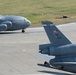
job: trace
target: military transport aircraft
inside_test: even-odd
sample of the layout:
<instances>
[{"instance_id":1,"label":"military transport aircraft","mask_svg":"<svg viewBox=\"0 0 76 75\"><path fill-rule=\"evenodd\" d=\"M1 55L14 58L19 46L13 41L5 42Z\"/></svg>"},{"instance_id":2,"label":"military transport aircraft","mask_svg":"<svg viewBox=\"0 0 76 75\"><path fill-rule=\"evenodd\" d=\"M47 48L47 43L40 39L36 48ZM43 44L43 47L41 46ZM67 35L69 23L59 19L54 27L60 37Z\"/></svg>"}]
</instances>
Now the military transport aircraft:
<instances>
[{"instance_id":1,"label":"military transport aircraft","mask_svg":"<svg viewBox=\"0 0 76 75\"><path fill-rule=\"evenodd\" d=\"M51 43L49 44L39 45L39 49L40 51L39 52L43 54L48 54L50 56L51 55L56 57L52 59L47 63L46 61L44 64L44 65L47 64L51 65L51 66L59 68L65 70L73 72L76 72L76 45L71 43L72 42L68 40L60 31L52 22L48 21L42 21L42 24L44 28Z\"/></svg>"},{"instance_id":2,"label":"military transport aircraft","mask_svg":"<svg viewBox=\"0 0 76 75\"><path fill-rule=\"evenodd\" d=\"M18 30L22 29L22 32L25 32L24 28L25 29L30 26L31 22L26 18L21 16L17 16L9 15L10 16L7 15L5 16L0 16L0 31L11 31Z\"/></svg>"}]
</instances>

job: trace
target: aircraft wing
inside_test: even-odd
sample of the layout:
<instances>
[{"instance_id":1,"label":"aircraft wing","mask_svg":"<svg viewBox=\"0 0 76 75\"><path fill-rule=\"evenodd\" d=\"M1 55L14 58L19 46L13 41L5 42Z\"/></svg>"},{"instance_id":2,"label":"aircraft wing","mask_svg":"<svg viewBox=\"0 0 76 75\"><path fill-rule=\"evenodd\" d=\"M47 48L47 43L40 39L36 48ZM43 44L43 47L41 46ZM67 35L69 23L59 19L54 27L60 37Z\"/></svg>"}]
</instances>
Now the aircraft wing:
<instances>
[{"instance_id":1,"label":"aircraft wing","mask_svg":"<svg viewBox=\"0 0 76 75\"><path fill-rule=\"evenodd\" d=\"M68 65L76 65L76 62L56 62L52 64L57 65L65 65L63 66Z\"/></svg>"},{"instance_id":2,"label":"aircraft wing","mask_svg":"<svg viewBox=\"0 0 76 75\"><path fill-rule=\"evenodd\" d=\"M42 25L44 28L50 41L52 45L59 46L69 44L71 44L70 40L68 40L68 38L64 35L62 33L52 22L48 21L42 21Z\"/></svg>"}]
</instances>

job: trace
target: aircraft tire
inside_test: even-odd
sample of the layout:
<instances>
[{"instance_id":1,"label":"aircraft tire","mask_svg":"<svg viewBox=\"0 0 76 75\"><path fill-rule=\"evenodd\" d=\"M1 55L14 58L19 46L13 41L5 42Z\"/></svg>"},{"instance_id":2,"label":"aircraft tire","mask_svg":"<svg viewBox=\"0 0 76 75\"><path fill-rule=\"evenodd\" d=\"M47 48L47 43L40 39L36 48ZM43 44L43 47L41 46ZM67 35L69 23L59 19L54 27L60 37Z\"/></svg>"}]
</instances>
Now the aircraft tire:
<instances>
[{"instance_id":1,"label":"aircraft tire","mask_svg":"<svg viewBox=\"0 0 76 75\"><path fill-rule=\"evenodd\" d=\"M23 29L22 32L23 33L26 31Z\"/></svg>"},{"instance_id":2,"label":"aircraft tire","mask_svg":"<svg viewBox=\"0 0 76 75\"><path fill-rule=\"evenodd\" d=\"M49 66L49 64L46 60L44 63L45 66Z\"/></svg>"}]
</instances>

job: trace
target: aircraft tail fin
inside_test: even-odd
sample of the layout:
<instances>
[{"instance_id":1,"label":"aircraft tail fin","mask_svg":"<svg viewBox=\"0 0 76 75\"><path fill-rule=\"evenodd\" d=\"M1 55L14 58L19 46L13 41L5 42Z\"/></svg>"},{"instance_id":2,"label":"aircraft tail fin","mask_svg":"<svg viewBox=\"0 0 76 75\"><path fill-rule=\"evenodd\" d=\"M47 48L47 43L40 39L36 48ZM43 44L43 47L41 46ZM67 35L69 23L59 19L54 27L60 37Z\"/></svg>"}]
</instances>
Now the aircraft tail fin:
<instances>
[{"instance_id":1,"label":"aircraft tail fin","mask_svg":"<svg viewBox=\"0 0 76 75\"><path fill-rule=\"evenodd\" d=\"M50 41L52 45L57 46L66 45L67 44L71 44L70 40L67 39L61 32L52 22L48 21L42 21L42 24L45 30Z\"/></svg>"}]
</instances>

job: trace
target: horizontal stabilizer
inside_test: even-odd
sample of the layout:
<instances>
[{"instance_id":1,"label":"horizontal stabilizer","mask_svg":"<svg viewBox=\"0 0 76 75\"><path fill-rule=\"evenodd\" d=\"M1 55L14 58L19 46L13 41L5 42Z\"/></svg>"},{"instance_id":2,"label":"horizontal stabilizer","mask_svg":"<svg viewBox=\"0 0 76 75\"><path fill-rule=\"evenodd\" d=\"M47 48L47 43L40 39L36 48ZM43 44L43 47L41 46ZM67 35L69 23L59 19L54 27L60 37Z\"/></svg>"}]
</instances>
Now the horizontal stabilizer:
<instances>
[{"instance_id":1,"label":"horizontal stabilizer","mask_svg":"<svg viewBox=\"0 0 76 75\"><path fill-rule=\"evenodd\" d=\"M50 44L42 44L44 45L39 45L39 50L42 50L49 47L50 46L52 45Z\"/></svg>"}]
</instances>

